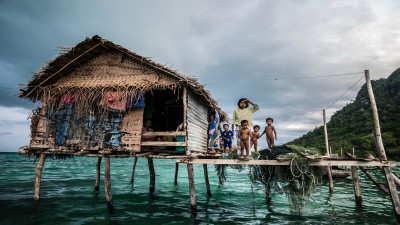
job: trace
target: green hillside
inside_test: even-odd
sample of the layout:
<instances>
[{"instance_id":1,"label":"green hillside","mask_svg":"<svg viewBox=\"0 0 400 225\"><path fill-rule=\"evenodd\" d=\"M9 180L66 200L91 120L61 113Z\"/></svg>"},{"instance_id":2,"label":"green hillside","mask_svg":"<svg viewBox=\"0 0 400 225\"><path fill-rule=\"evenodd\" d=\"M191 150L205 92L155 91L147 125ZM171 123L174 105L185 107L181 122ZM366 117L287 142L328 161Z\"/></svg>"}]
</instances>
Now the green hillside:
<instances>
[{"instance_id":1,"label":"green hillside","mask_svg":"<svg viewBox=\"0 0 400 225\"><path fill-rule=\"evenodd\" d=\"M372 131L374 127L370 102L365 83L358 93L354 102L348 104L340 110L335 113L327 124L329 144L332 148L333 153L339 153L341 146L344 151L351 152L354 146L356 156L362 157L366 153L370 153L377 157L377 153L374 141ZM395 71L386 79L383 78L372 82L373 89L378 109L383 141L388 158L395 159L400 159L400 68ZM323 125L294 140L288 143L308 147L316 147L323 153L325 152L324 135Z\"/></svg>"}]
</instances>

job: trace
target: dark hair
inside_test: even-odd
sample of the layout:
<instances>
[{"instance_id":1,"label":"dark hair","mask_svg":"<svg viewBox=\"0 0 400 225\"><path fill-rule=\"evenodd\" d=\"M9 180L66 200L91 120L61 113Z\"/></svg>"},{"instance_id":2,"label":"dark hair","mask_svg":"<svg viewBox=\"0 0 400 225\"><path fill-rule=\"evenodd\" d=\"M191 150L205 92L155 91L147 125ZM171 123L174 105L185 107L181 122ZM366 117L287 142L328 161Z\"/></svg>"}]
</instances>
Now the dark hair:
<instances>
[{"instance_id":1,"label":"dark hair","mask_svg":"<svg viewBox=\"0 0 400 225\"><path fill-rule=\"evenodd\" d=\"M246 120L242 120L241 123L242 126L244 123L248 123L248 121Z\"/></svg>"},{"instance_id":2,"label":"dark hair","mask_svg":"<svg viewBox=\"0 0 400 225\"><path fill-rule=\"evenodd\" d=\"M253 129L258 128L260 129L260 126L256 125L253 127Z\"/></svg>"},{"instance_id":3,"label":"dark hair","mask_svg":"<svg viewBox=\"0 0 400 225\"><path fill-rule=\"evenodd\" d=\"M229 128L229 125L227 124L223 124L223 127L228 126Z\"/></svg>"},{"instance_id":4,"label":"dark hair","mask_svg":"<svg viewBox=\"0 0 400 225\"><path fill-rule=\"evenodd\" d=\"M273 122L274 121L273 118L269 117L266 119L266 121L271 120Z\"/></svg>"},{"instance_id":5,"label":"dark hair","mask_svg":"<svg viewBox=\"0 0 400 225\"><path fill-rule=\"evenodd\" d=\"M240 109L240 103L245 100L247 100L247 98L241 98L240 100L239 98L238 104L237 104ZM249 107L248 106L248 102L246 102L246 107L245 108Z\"/></svg>"}]
</instances>

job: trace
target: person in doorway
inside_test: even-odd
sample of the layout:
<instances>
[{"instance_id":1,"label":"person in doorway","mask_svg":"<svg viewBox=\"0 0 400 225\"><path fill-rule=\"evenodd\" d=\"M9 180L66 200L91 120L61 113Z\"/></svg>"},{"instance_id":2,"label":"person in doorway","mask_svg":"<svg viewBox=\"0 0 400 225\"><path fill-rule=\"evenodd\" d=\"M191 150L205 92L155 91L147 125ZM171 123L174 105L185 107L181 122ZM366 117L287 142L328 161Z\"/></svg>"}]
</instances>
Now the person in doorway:
<instances>
[{"instance_id":1,"label":"person in doorway","mask_svg":"<svg viewBox=\"0 0 400 225\"><path fill-rule=\"evenodd\" d=\"M241 155L241 147L240 145L241 141L239 137L238 136L239 131L241 128L241 121L243 120L247 120L248 122L248 126L250 127L254 126L252 118L252 114L260 108L259 106L246 98L240 98L238 102L238 108L234 111L232 119L232 129L238 138L237 139L237 152L238 156ZM249 107L249 103L254 106L253 107Z\"/></svg>"},{"instance_id":2,"label":"person in doorway","mask_svg":"<svg viewBox=\"0 0 400 225\"><path fill-rule=\"evenodd\" d=\"M270 147L274 146L274 139L277 140L277 133L274 127L273 125L272 127L273 119L274 118L270 118L270 117L266 119L267 127L266 125L265 129L261 135L262 136L265 132L266 136L266 139L268 144L268 148L272 148ZM274 136L275 134L275 138Z\"/></svg>"},{"instance_id":3,"label":"person in doorway","mask_svg":"<svg viewBox=\"0 0 400 225\"><path fill-rule=\"evenodd\" d=\"M147 119L144 122L144 124L142 128L142 134L144 133L149 132L153 132L153 129L151 128L152 124L151 120ZM141 140L143 142L151 141L155 140L155 136L144 136L142 135Z\"/></svg>"}]
</instances>

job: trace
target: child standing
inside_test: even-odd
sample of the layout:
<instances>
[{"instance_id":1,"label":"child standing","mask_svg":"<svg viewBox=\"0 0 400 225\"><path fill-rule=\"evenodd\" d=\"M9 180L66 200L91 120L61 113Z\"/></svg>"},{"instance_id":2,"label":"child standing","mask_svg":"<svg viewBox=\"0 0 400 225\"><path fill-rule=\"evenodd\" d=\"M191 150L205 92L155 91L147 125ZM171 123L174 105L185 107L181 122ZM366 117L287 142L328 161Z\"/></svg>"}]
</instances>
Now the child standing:
<instances>
[{"instance_id":1,"label":"child standing","mask_svg":"<svg viewBox=\"0 0 400 225\"><path fill-rule=\"evenodd\" d=\"M222 138L224 142L223 145L223 152L227 154L229 149L229 153L232 153L232 139L234 139L234 135L232 131L230 129L229 131L229 126L228 124L224 124L223 126L224 130L222 133Z\"/></svg>"},{"instance_id":2,"label":"child standing","mask_svg":"<svg viewBox=\"0 0 400 225\"><path fill-rule=\"evenodd\" d=\"M260 108L259 106L246 98L240 98L238 102L238 108L234 111L232 119L232 131L234 131L238 137L237 142L237 154L241 156L241 141L239 137L238 136L239 131L241 128L241 121L243 120L247 120L248 122L248 126L253 127L252 114ZM253 105L255 107L249 107L249 103ZM236 124L236 128L235 130L235 126Z\"/></svg>"},{"instance_id":3,"label":"child standing","mask_svg":"<svg viewBox=\"0 0 400 225\"><path fill-rule=\"evenodd\" d=\"M267 126L266 126L264 131L263 132L260 137L265 133L266 134L266 138L268 145L269 149L270 148L274 145L274 139L277 140L277 133L274 127L273 125L272 127L273 119L274 118L270 118L270 117L266 119ZM275 135L275 139L273 133L273 131Z\"/></svg>"},{"instance_id":4,"label":"child standing","mask_svg":"<svg viewBox=\"0 0 400 225\"><path fill-rule=\"evenodd\" d=\"M262 136L258 133L260 129L260 126L256 125L253 128L254 130L251 135L250 149L254 145L255 152L258 152L257 145L258 147L258 139Z\"/></svg>"},{"instance_id":5,"label":"child standing","mask_svg":"<svg viewBox=\"0 0 400 225\"><path fill-rule=\"evenodd\" d=\"M251 136L251 132L249 128L248 130L248 121L246 120L242 120L241 123L241 129L240 129L238 134L238 138L240 138L241 152L241 156L238 158L241 159L250 160L250 155L249 157L250 151L249 140ZM246 157L244 157L244 153L246 150Z\"/></svg>"}]
</instances>

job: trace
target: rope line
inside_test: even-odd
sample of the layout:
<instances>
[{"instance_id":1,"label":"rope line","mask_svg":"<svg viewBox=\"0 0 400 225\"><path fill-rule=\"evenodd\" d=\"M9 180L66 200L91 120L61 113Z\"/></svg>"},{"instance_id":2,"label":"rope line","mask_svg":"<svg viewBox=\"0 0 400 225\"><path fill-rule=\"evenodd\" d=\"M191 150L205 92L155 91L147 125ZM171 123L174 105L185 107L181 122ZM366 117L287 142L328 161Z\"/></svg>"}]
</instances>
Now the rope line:
<instances>
[{"instance_id":1,"label":"rope line","mask_svg":"<svg viewBox=\"0 0 400 225\"><path fill-rule=\"evenodd\" d=\"M338 98L325 109L328 109L332 106L339 100L349 91L359 82L365 77L363 76L358 80L348 89Z\"/></svg>"},{"instance_id":2,"label":"rope line","mask_svg":"<svg viewBox=\"0 0 400 225\"><path fill-rule=\"evenodd\" d=\"M312 76L295 77L291 77L273 78L255 77L248 77L244 76L240 77L229 77L229 79L240 79L265 80L295 80L304 79L323 78L333 77L344 76L355 75L360 74L365 72L353 72L353 73L335 74L328 75ZM213 77L216 78L226 79L226 77Z\"/></svg>"}]
</instances>

